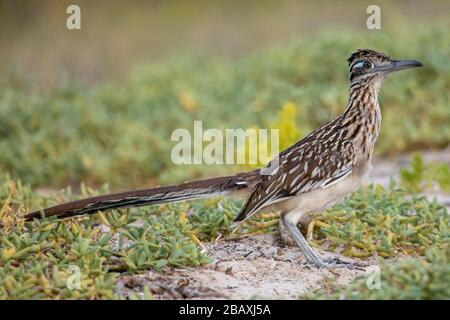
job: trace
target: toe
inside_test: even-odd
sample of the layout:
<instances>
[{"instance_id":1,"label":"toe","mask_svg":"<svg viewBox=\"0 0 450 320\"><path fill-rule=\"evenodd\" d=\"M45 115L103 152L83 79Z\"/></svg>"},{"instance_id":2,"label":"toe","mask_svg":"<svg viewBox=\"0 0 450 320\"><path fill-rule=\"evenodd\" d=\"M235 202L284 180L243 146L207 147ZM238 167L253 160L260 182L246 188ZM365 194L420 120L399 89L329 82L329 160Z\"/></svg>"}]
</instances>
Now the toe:
<instances>
[{"instance_id":1,"label":"toe","mask_svg":"<svg viewBox=\"0 0 450 320\"><path fill-rule=\"evenodd\" d=\"M323 261L325 267L334 268L341 268L358 269L362 269L367 266L367 264L355 261L348 261L335 257L331 258L328 258Z\"/></svg>"}]
</instances>

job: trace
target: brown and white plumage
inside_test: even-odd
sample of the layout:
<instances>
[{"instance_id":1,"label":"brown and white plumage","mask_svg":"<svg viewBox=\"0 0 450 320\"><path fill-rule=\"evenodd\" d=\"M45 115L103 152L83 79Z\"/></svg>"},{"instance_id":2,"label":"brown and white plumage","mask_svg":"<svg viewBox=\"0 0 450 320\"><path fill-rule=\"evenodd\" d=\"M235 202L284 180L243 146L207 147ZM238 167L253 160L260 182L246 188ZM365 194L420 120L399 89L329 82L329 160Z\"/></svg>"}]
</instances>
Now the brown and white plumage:
<instances>
[{"instance_id":1,"label":"brown and white plumage","mask_svg":"<svg viewBox=\"0 0 450 320\"><path fill-rule=\"evenodd\" d=\"M99 211L131 207L137 207L172 202L195 199L217 195L225 195L233 192L237 193L248 188L248 186L258 175L257 171L249 172L239 173L232 176L228 176L199 180L188 182L178 185L128 191L97 196L69 202L44 209L42 211L46 217L53 216L57 216L63 218L88 214L95 213ZM41 214L41 209L27 215L26 219L40 218Z\"/></svg>"},{"instance_id":2,"label":"brown and white plumage","mask_svg":"<svg viewBox=\"0 0 450 320\"><path fill-rule=\"evenodd\" d=\"M385 54L370 49L361 49L352 54L348 60L350 85L347 108L340 116L312 132L292 146L282 152L267 166L272 169L270 174L263 174L258 170L226 177L221 177L190 182L180 185L110 194L71 202L42 210L44 215L65 217L91 213L101 210L139 206L185 200L221 194L223 195L243 192L247 195L247 199L236 221L241 221L262 210L280 210L282 213L280 221L280 233L283 239L289 241L293 240L301 249L310 263L318 267L337 266L345 265L338 261L332 262L323 261L311 248L298 230L297 225L305 216L326 209L354 191L360 186L369 168L375 143L380 130L381 114L378 102L378 94L382 82L390 72L420 66L420 62L409 60L393 60ZM40 217L41 210L28 214L27 219Z\"/></svg>"},{"instance_id":3,"label":"brown and white plumage","mask_svg":"<svg viewBox=\"0 0 450 320\"><path fill-rule=\"evenodd\" d=\"M315 131L280 154L277 160L279 164L272 175L261 175L251 195L245 204L236 221L243 220L260 209L289 199L303 193L318 189L324 189L347 177L352 171L355 165L355 155L354 144L348 139L335 139L343 133L339 132L340 124L331 122L320 130Z\"/></svg>"}]
</instances>

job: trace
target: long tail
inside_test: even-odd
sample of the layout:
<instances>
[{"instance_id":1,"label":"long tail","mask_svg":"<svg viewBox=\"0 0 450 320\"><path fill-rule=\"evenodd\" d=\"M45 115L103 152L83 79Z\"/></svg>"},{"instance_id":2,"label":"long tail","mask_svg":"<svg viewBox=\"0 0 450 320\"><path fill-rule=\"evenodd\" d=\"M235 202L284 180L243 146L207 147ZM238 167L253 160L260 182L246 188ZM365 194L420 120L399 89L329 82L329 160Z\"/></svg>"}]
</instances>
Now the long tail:
<instances>
[{"instance_id":1,"label":"long tail","mask_svg":"<svg viewBox=\"0 0 450 320\"><path fill-rule=\"evenodd\" d=\"M256 171L247 173L241 173L231 176L220 177L200 180L185 183L178 185L122 192L97 196L80 200L74 201L35 211L26 215L24 219L28 220L41 217L41 212L47 217L51 216L68 217L94 213L100 210L104 210L144 206L154 204L160 204L165 203L226 194L247 189L251 186L257 175Z\"/></svg>"}]
</instances>

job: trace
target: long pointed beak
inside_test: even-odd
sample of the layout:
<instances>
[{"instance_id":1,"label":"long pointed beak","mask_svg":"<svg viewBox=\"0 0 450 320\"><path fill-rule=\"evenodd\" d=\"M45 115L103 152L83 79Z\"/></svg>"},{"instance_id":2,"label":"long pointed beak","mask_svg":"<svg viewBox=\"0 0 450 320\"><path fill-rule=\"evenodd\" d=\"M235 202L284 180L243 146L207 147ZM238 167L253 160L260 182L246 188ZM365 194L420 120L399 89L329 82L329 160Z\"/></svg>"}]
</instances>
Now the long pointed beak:
<instances>
[{"instance_id":1,"label":"long pointed beak","mask_svg":"<svg viewBox=\"0 0 450 320\"><path fill-rule=\"evenodd\" d=\"M380 71L388 73L402 70L407 69L419 67L421 67L424 65L420 62L415 60L392 60L388 65L382 66L375 69L378 69L374 71Z\"/></svg>"}]
</instances>

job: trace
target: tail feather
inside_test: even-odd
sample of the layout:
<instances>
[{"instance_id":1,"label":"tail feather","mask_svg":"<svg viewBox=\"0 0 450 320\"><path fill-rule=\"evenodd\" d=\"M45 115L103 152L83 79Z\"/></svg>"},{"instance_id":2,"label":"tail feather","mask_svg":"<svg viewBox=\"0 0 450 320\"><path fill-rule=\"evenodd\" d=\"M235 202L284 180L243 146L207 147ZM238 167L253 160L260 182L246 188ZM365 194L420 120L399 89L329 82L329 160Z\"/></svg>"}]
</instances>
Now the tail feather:
<instances>
[{"instance_id":1,"label":"tail feather","mask_svg":"<svg viewBox=\"0 0 450 320\"><path fill-rule=\"evenodd\" d=\"M251 184L252 180L255 176L255 172L237 174L233 176L229 176L207 179L193 181L178 185L122 192L97 196L70 202L39 210L30 213L25 216L26 221L36 218L40 218L42 213L47 217L51 216L68 217L94 213L100 210L106 210L132 207L136 207L180 201L226 194L232 192L248 188Z\"/></svg>"}]
</instances>

